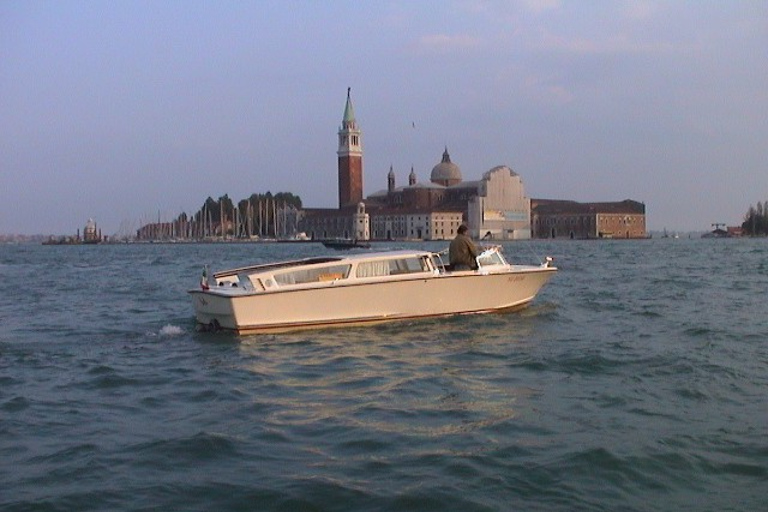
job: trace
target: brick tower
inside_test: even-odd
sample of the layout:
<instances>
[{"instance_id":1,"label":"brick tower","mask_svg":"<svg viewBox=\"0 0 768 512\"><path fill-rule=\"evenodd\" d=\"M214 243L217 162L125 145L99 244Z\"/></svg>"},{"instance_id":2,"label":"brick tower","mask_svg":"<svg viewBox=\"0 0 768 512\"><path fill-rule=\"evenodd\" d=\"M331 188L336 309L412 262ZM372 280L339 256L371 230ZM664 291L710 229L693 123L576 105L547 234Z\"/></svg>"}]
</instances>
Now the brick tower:
<instances>
[{"instance_id":1,"label":"brick tower","mask_svg":"<svg viewBox=\"0 0 768 512\"><path fill-rule=\"evenodd\" d=\"M350 96L351 87L348 91L342 124L338 132L339 144L337 153L338 159L339 208L355 206L363 199L362 151L361 138L361 132L357 125Z\"/></svg>"}]
</instances>

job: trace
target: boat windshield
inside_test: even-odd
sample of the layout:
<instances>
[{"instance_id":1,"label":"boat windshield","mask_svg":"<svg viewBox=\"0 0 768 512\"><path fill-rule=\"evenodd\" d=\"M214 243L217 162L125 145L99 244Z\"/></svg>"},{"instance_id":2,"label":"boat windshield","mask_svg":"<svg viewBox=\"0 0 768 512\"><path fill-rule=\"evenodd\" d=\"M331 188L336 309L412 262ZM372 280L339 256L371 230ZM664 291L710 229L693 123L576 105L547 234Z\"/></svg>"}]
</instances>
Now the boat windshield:
<instances>
[{"instance_id":1,"label":"boat windshield","mask_svg":"<svg viewBox=\"0 0 768 512\"><path fill-rule=\"evenodd\" d=\"M484 267L496 265L506 265L506 262L500 252L496 248L492 248L486 250L480 254L477 258L478 263L480 267Z\"/></svg>"}]
</instances>

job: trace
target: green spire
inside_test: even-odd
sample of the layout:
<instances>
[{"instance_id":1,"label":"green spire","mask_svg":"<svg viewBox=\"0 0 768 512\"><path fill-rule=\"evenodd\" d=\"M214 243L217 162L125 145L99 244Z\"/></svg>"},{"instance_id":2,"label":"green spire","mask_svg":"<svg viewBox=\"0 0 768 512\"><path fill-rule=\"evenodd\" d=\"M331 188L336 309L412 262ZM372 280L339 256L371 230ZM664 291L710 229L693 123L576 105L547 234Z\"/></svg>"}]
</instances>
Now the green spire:
<instances>
[{"instance_id":1,"label":"green spire","mask_svg":"<svg viewBox=\"0 0 768 512\"><path fill-rule=\"evenodd\" d=\"M351 91L351 87L348 87L347 98L344 114L343 121L346 125L346 123L354 122L355 120L354 110L352 104L350 95Z\"/></svg>"}]
</instances>

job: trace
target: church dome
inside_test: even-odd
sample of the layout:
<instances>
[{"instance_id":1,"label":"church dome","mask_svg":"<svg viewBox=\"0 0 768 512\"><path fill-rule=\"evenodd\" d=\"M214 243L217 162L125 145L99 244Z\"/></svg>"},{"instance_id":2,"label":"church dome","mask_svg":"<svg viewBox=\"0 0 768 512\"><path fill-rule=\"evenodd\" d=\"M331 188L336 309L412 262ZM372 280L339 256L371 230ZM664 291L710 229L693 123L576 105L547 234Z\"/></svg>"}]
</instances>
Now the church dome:
<instances>
[{"instance_id":1,"label":"church dome","mask_svg":"<svg viewBox=\"0 0 768 512\"><path fill-rule=\"evenodd\" d=\"M92 218L89 218L85 226L84 230L84 234L94 234L96 231L96 224L93 220Z\"/></svg>"},{"instance_id":2,"label":"church dome","mask_svg":"<svg viewBox=\"0 0 768 512\"><path fill-rule=\"evenodd\" d=\"M440 163L433 167L431 174L430 180L434 183L440 184L446 186L454 185L460 183L462 179L460 168L450 160L450 156L446 147Z\"/></svg>"}]
</instances>

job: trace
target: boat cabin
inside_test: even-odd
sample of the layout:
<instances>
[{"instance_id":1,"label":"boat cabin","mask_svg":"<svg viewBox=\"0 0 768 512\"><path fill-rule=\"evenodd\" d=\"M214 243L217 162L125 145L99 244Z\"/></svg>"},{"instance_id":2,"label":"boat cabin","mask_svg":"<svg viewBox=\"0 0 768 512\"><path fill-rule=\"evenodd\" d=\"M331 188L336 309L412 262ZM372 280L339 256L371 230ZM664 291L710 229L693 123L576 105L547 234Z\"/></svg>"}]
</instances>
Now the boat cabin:
<instances>
[{"instance_id":1,"label":"boat cabin","mask_svg":"<svg viewBox=\"0 0 768 512\"><path fill-rule=\"evenodd\" d=\"M359 254L342 257L330 257L314 258L247 267L214 274L208 284L211 288L222 289L230 289L234 293L272 291L300 288L310 288L357 282L367 282L430 277L452 273L439 253L403 250L378 253ZM480 269L486 271L495 266L507 266L506 262L496 247L485 251L478 258Z\"/></svg>"}]
</instances>

